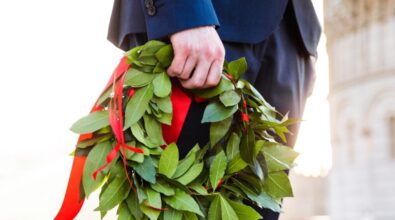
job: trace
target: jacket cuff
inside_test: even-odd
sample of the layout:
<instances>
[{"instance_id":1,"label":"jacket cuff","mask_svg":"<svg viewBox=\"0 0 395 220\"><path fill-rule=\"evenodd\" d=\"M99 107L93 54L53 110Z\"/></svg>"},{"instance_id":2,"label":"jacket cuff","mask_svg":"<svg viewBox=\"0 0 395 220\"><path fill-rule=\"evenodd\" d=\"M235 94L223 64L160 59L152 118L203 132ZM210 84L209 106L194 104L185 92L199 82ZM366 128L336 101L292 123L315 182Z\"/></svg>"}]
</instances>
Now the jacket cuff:
<instances>
[{"instance_id":1,"label":"jacket cuff","mask_svg":"<svg viewBox=\"0 0 395 220\"><path fill-rule=\"evenodd\" d=\"M146 29L149 41L155 39L157 40L167 38L172 34L183 30L201 26L215 25L217 29L220 25L213 6L211 0L142 0L145 13Z\"/></svg>"}]
</instances>

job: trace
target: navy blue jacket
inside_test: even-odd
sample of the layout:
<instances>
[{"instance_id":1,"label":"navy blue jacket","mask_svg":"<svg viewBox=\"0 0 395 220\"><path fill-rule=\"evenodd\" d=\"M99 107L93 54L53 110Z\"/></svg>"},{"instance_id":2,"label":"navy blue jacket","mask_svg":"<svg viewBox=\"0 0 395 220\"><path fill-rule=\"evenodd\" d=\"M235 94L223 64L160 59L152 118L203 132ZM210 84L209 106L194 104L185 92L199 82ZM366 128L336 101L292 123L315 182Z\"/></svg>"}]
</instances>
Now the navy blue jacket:
<instances>
[{"instance_id":1,"label":"navy blue jacket","mask_svg":"<svg viewBox=\"0 0 395 220\"><path fill-rule=\"evenodd\" d=\"M147 33L148 40L155 39L160 40L165 39L173 33L198 26L215 25L220 38L224 41L247 43L257 43L266 39L274 30L278 25L282 18L286 7L288 3L292 4L299 30L305 50L312 55L316 55L316 50L320 35L321 30L318 20L311 2L311 0L114 0L114 4L109 27L108 38L111 42L122 49L126 50L125 41L128 34L143 33Z\"/></svg>"}]
</instances>

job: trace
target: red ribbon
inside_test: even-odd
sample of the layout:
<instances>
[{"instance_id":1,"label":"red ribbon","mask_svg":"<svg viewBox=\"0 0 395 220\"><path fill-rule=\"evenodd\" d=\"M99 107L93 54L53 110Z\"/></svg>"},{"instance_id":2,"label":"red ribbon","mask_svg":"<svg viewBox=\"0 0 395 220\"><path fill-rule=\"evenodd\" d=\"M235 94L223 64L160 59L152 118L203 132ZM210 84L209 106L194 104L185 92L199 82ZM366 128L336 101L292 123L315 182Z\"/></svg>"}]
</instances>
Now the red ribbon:
<instances>
[{"instance_id":1,"label":"red ribbon","mask_svg":"<svg viewBox=\"0 0 395 220\"><path fill-rule=\"evenodd\" d=\"M74 158L64 199L61 207L55 219L56 220L70 220L75 218L82 207L85 198L80 199L80 190L83 170L86 159L84 156L74 156ZM173 109L172 125L168 125L162 124L163 136L167 144L177 141L187 115L191 102L191 97L186 93L177 85L173 82L171 98ZM129 66L126 61L128 59L124 56L113 73L102 94L107 90L112 83L128 70ZM117 154L122 144L122 137L117 137L117 143L115 147L106 158L106 162L111 159L113 154ZM77 142L92 138L92 133L80 135ZM103 109L96 101L90 112L98 111ZM125 143L122 148L131 150ZM114 123L114 127L119 126L120 124ZM119 110L123 108L119 108L119 102L117 102ZM131 91L129 95L134 94Z\"/></svg>"},{"instance_id":2,"label":"red ribbon","mask_svg":"<svg viewBox=\"0 0 395 220\"><path fill-rule=\"evenodd\" d=\"M93 172L93 177L95 180L98 173L105 169L115 158L118 154L121 148L123 155L123 161L124 169L125 173L130 185L134 190L133 184L129 176L126 165L126 150L129 150L133 152L143 154L143 150L138 148L132 147L126 144L124 139L123 126L123 111L122 106L123 86L126 73L125 71L120 78L118 84L113 77L113 84L114 98L111 99L109 103L109 109L108 107L110 125L117 140L115 148L110 151L106 158L106 162L103 166ZM129 89L129 91L129 96L131 93Z\"/></svg>"}]
</instances>

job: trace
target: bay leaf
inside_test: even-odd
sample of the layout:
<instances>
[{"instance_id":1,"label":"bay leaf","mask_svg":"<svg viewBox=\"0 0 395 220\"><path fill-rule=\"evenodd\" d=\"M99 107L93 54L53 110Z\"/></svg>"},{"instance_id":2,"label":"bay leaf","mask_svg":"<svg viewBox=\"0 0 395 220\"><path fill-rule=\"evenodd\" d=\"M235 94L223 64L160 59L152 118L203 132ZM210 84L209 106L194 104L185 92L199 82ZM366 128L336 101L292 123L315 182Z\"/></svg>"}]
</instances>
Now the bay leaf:
<instances>
[{"instance_id":1,"label":"bay leaf","mask_svg":"<svg viewBox=\"0 0 395 220\"><path fill-rule=\"evenodd\" d=\"M276 199L282 198L285 197L292 197L293 193L291 185L288 177L286 173L282 171L277 171L279 172L272 172L268 174L268 178L266 180L264 184L264 188L267 193L272 197Z\"/></svg>"},{"instance_id":2,"label":"bay leaf","mask_svg":"<svg viewBox=\"0 0 395 220\"><path fill-rule=\"evenodd\" d=\"M111 150L112 150L112 146L110 142L106 141L98 144L94 147L93 148L89 153L85 163L83 172L82 181L84 190L87 197L101 185L103 181L105 176L103 172L99 172L96 177L96 180L93 179L93 173L102 166L106 163L106 157Z\"/></svg>"},{"instance_id":3,"label":"bay leaf","mask_svg":"<svg viewBox=\"0 0 395 220\"><path fill-rule=\"evenodd\" d=\"M238 133L233 132L232 133L229 138L227 143L226 150L226 154L228 158L228 160L232 160L235 156L235 155L239 153L240 137L236 134Z\"/></svg>"},{"instance_id":4,"label":"bay leaf","mask_svg":"<svg viewBox=\"0 0 395 220\"><path fill-rule=\"evenodd\" d=\"M145 157L143 163L134 163L133 168L143 179L151 183L155 183L156 181L156 169L153 162L151 157Z\"/></svg>"},{"instance_id":5,"label":"bay leaf","mask_svg":"<svg viewBox=\"0 0 395 220\"><path fill-rule=\"evenodd\" d=\"M140 71L135 68L131 67L133 68L129 68L126 74L124 82L125 85L133 87L142 87L147 85L153 81L156 75L154 74L147 73Z\"/></svg>"},{"instance_id":6,"label":"bay leaf","mask_svg":"<svg viewBox=\"0 0 395 220\"><path fill-rule=\"evenodd\" d=\"M145 192L147 196L146 204L151 207L153 207L157 209L161 209L162 207L162 203L160 193L148 187L146 187L145 190Z\"/></svg>"},{"instance_id":7,"label":"bay leaf","mask_svg":"<svg viewBox=\"0 0 395 220\"><path fill-rule=\"evenodd\" d=\"M202 163L194 164L185 174L178 178L176 180L182 184L185 185L189 184L191 182L197 178L202 171L204 166L203 161Z\"/></svg>"},{"instance_id":8,"label":"bay leaf","mask_svg":"<svg viewBox=\"0 0 395 220\"><path fill-rule=\"evenodd\" d=\"M232 207L224 197L220 194L217 196L220 198L221 214L221 220L238 220L238 218L235 212Z\"/></svg>"},{"instance_id":9,"label":"bay leaf","mask_svg":"<svg viewBox=\"0 0 395 220\"><path fill-rule=\"evenodd\" d=\"M258 220L262 218L262 216L253 208L249 206L245 205L241 202L236 202L229 199L227 199L228 202L231 206L235 212L238 218L238 219L245 220Z\"/></svg>"},{"instance_id":10,"label":"bay leaf","mask_svg":"<svg viewBox=\"0 0 395 220\"><path fill-rule=\"evenodd\" d=\"M153 98L153 99L155 103L156 103L160 110L166 113L171 113L172 111L172 103L170 97L171 96L167 96L162 98L156 97Z\"/></svg>"},{"instance_id":11,"label":"bay leaf","mask_svg":"<svg viewBox=\"0 0 395 220\"><path fill-rule=\"evenodd\" d=\"M163 214L164 220L182 220L182 212L179 211L171 208L168 208L168 210L164 211L164 216Z\"/></svg>"},{"instance_id":12,"label":"bay leaf","mask_svg":"<svg viewBox=\"0 0 395 220\"><path fill-rule=\"evenodd\" d=\"M241 157L239 153L238 153L229 161L228 166L226 172L228 174L232 174L237 172L243 169L248 165Z\"/></svg>"},{"instance_id":13,"label":"bay leaf","mask_svg":"<svg viewBox=\"0 0 395 220\"><path fill-rule=\"evenodd\" d=\"M132 97L129 101L126 106L125 115L125 121L124 130L125 130L138 121L144 114L148 106L149 101L150 101L153 96L153 89L152 84L148 84L147 86L137 89Z\"/></svg>"},{"instance_id":14,"label":"bay leaf","mask_svg":"<svg viewBox=\"0 0 395 220\"><path fill-rule=\"evenodd\" d=\"M268 166L268 170L269 172L273 172L282 170L286 170L291 168L294 161L296 159L299 154L292 149L292 148L278 144L274 144L266 143L262 149L263 152Z\"/></svg>"},{"instance_id":15,"label":"bay leaf","mask_svg":"<svg viewBox=\"0 0 395 220\"><path fill-rule=\"evenodd\" d=\"M135 192L131 191L129 194L129 195L126 200L125 200L130 212L137 220L142 219L143 215L139 207L139 200L137 194Z\"/></svg>"},{"instance_id":16,"label":"bay leaf","mask_svg":"<svg viewBox=\"0 0 395 220\"><path fill-rule=\"evenodd\" d=\"M152 189L153 189L158 192L162 193L163 195L170 196L175 194L174 188L173 188L167 183L161 180L159 180L155 182L157 183L151 185Z\"/></svg>"},{"instance_id":17,"label":"bay leaf","mask_svg":"<svg viewBox=\"0 0 395 220\"><path fill-rule=\"evenodd\" d=\"M109 122L108 111L95 111L97 112L93 112L77 121L71 126L70 130L78 134L84 134L88 133L93 132L109 125Z\"/></svg>"},{"instance_id":18,"label":"bay leaf","mask_svg":"<svg viewBox=\"0 0 395 220\"><path fill-rule=\"evenodd\" d=\"M171 82L169 77L166 72L165 74L163 71L163 73L159 73L155 78L152 83L153 83L153 91L156 96L164 98L163 97L169 96L169 95L171 91Z\"/></svg>"},{"instance_id":19,"label":"bay leaf","mask_svg":"<svg viewBox=\"0 0 395 220\"><path fill-rule=\"evenodd\" d=\"M160 158L158 171L169 178L173 178L172 177L175 172L177 167L179 154L177 145L174 143L170 143L164 150Z\"/></svg>"},{"instance_id":20,"label":"bay leaf","mask_svg":"<svg viewBox=\"0 0 395 220\"><path fill-rule=\"evenodd\" d=\"M256 153L255 152L255 135L253 129L249 126L247 126L247 133L243 135L242 134L240 148L239 150L241 158L248 164L251 166L254 166L254 161Z\"/></svg>"},{"instance_id":21,"label":"bay leaf","mask_svg":"<svg viewBox=\"0 0 395 220\"><path fill-rule=\"evenodd\" d=\"M173 178L177 178L184 174L185 174L186 171L192 166L195 161L196 154L197 153L193 152L189 154L186 157L180 161L173 176Z\"/></svg>"},{"instance_id":22,"label":"bay leaf","mask_svg":"<svg viewBox=\"0 0 395 220\"><path fill-rule=\"evenodd\" d=\"M208 212L208 220L215 220L222 219L221 214L221 205L219 196L215 196L213 200L211 201L210 206Z\"/></svg>"},{"instance_id":23,"label":"bay leaf","mask_svg":"<svg viewBox=\"0 0 395 220\"><path fill-rule=\"evenodd\" d=\"M236 105L240 102L241 98L239 94L235 91L234 90L231 90L227 91L223 92L225 93L220 94L219 98L223 105L227 107L231 106Z\"/></svg>"},{"instance_id":24,"label":"bay leaf","mask_svg":"<svg viewBox=\"0 0 395 220\"><path fill-rule=\"evenodd\" d=\"M242 74L244 74L247 70L247 62L245 58L246 57L243 57L237 60L232 61L228 63L228 68L229 74L231 74L235 80L238 80Z\"/></svg>"},{"instance_id":25,"label":"bay leaf","mask_svg":"<svg viewBox=\"0 0 395 220\"><path fill-rule=\"evenodd\" d=\"M125 175L124 177L115 178L110 182L108 186L100 197L99 203L99 207L96 208L95 211L106 211L110 210L123 201L128 195L130 190L130 186Z\"/></svg>"},{"instance_id":26,"label":"bay leaf","mask_svg":"<svg viewBox=\"0 0 395 220\"><path fill-rule=\"evenodd\" d=\"M198 204L192 196L181 190L177 189L176 188L176 192L174 196L168 197L163 197L163 200L170 206L175 209L180 210L192 212L204 217L204 215L201 211Z\"/></svg>"},{"instance_id":27,"label":"bay leaf","mask_svg":"<svg viewBox=\"0 0 395 220\"><path fill-rule=\"evenodd\" d=\"M162 129L160 122L158 122L154 117L147 115L145 115L143 116L145 129L150 140L154 145L162 145L167 143L163 140Z\"/></svg>"},{"instance_id":28,"label":"bay leaf","mask_svg":"<svg viewBox=\"0 0 395 220\"><path fill-rule=\"evenodd\" d=\"M229 117L235 113L238 109L238 107L237 105L230 107L226 107L221 104L222 103L216 102L210 102L206 107L204 111L203 116L201 123L210 122L216 122L221 121Z\"/></svg>"},{"instance_id":29,"label":"bay leaf","mask_svg":"<svg viewBox=\"0 0 395 220\"><path fill-rule=\"evenodd\" d=\"M224 175L227 164L227 159L225 153L221 150L215 157L212 163L211 163L209 175L211 185L214 191L215 191L218 184L220 180Z\"/></svg>"},{"instance_id":30,"label":"bay leaf","mask_svg":"<svg viewBox=\"0 0 395 220\"><path fill-rule=\"evenodd\" d=\"M130 213L129 208L128 208L126 203L124 202L122 202L119 206L117 212L118 216L118 220L135 220L134 216Z\"/></svg>"},{"instance_id":31,"label":"bay leaf","mask_svg":"<svg viewBox=\"0 0 395 220\"><path fill-rule=\"evenodd\" d=\"M221 121L216 122L212 122L210 125L210 143L212 147L222 139L228 131L232 123L233 117L233 115L231 115L231 116Z\"/></svg>"}]
</instances>

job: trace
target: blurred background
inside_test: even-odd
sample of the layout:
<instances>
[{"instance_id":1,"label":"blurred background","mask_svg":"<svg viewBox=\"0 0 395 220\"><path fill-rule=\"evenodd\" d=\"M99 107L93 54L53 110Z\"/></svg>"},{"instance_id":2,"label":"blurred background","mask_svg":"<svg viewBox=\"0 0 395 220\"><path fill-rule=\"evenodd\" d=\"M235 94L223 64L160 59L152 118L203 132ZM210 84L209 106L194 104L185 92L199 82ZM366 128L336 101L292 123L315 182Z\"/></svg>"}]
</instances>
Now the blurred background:
<instances>
[{"instance_id":1,"label":"blurred background","mask_svg":"<svg viewBox=\"0 0 395 220\"><path fill-rule=\"evenodd\" d=\"M301 154L291 175L295 197L285 199L282 220L395 220L395 0L313 0L324 30L320 43L317 65L317 79L314 93L308 100L298 141L295 148ZM16 1L0 1L0 98L1 102L0 117L0 219L11 220L18 219L53 219L62 202L73 158L68 155L73 149L78 137L68 129L74 121L87 114L122 55L122 51L118 50L106 40L107 29L113 1L86 0L82 1L20 0ZM97 194L93 194L85 203L77 219L99 219L99 214L93 211L98 201ZM104 219L115 219L113 212Z\"/></svg>"}]
</instances>

